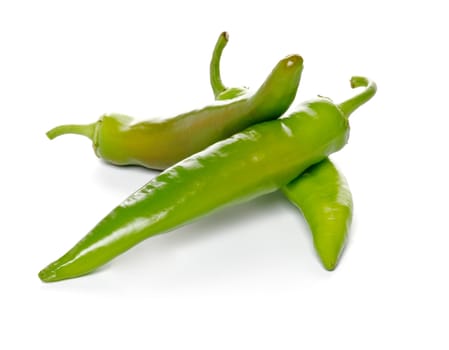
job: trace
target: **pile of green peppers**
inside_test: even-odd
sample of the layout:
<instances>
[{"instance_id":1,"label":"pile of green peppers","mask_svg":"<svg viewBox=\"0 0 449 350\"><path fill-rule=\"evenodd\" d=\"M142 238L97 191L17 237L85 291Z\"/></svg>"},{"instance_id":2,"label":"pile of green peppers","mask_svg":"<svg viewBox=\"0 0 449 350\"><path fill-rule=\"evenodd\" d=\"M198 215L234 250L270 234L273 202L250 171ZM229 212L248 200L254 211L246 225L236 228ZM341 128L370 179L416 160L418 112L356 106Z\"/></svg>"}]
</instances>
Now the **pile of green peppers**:
<instances>
[{"instance_id":1,"label":"pile of green peppers","mask_svg":"<svg viewBox=\"0 0 449 350\"><path fill-rule=\"evenodd\" d=\"M298 55L291 55L280 60L256 92L245 88L228 88L221 82L220 63L223 50L228 43L228 35L225 31L219 37L215 46L210 64L210 83L216 100L207 106L169 118L135 121L129 116L118 114L103 115L98 121L87 125L68 124L55 127L46 134L50 139L69 133L84 135L92 140L94 150L97 156L115 165L137 165L163 171L127 198L107 215L71 249L39 272L40 279L47 283L76 277L88 274L149 237L170 231L227 205L248 200L280 189L287 199L301 211L311 230L316 251L324 268L334 271L345 246L352 221L353 205L351 193L344 177L328 157L346 144L349 136L349 117L355 110L373 97L377 89L376 84L365 77L355 76L350 79L352 88L363 88L360 92L342 103L335 103L329 98L321 97L301 103L287 113L296 96L303 69L303 58Z\"/></svg>"}]
</instances>

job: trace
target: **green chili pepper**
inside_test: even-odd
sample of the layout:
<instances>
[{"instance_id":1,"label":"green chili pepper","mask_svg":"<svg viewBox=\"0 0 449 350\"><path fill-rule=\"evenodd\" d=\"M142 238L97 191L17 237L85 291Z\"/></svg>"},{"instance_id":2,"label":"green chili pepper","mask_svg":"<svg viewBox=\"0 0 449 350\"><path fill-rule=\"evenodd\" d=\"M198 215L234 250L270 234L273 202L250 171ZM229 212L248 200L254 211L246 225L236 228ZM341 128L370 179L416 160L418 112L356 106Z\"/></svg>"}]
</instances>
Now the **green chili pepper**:
<instances>
[{"instance_id":1,"label":"green chili pepper","mask_svg":"<svg viewBox=\"0 0 449 350\"><path fill-rule=\"evenodd\" d=\"M345 244L352 220L353 201L348 185L344 177L330 160L327 158L319 163L312 166L288 184L282 187L282 191L290 201L294 205L302 212L311 230L315 248L324 267L328 270L335 269ZM226 100L245 93L246 88L236 88L228 89L222 84L220 69L221 56L227 42L224 37L216 45L210 65L210 81L216 100Z\"/></svg>"},{"instance_id":2,"label":"green chili pepper","mask_svg":"<svg viewBox=\"0 0 449 350\"><path fill-rule=\"evenodd\" d=\"M114 209L71 249L59 259L49 265L39 273L39 277L46 282L56 281L86 274L103 265L147 238L172 230L224 206L256 197L276 190L290 182L309 167L342 148L346 143L349 136L349 116L352 112L371 98L376 93L376 85L364 77L352 77L351 82L352 88L364 86L364 90L352 98L338 105L325 98L319 98L303 103L292 113L280 119L257 124L227 139L218 142L169 168L154 178Z\"/></svg>"},{"instance_id":3,"label":"green chili pepper","mask_svg":"<svg viewBox=\"0 0 449 350\"><path fill-rule=\"evenodd\" d=\"M297 55L290 55L280 61L256 93L244 92L234 95L233 99L225 103L219 102L203 108L165 119L153 119L136 123L130 116L117 114L103 115L98 122L86 125L61 125L47 132L47 136L52 139L60 135L69 133L84 135L92 140L95 153L100 158L117 165L126 165L130 164L139 165L155 169L164 169L220 140L224 139L253 124L260 122L278 118L289 108L295 97L303 68L303 59ZM227 41L227 33L222 33L217 42L215 50L220 50L220 45ZM233 93L231 88L227 93Z\"/></svg>"},{"instance_id":4,"label":"green chili pepper","mask_svg":"<svg viewBox=\"0 0 449 350\"><path fill-rule=\"evenodd\" d=\"M352 196L345 178L328 158L310 167L302 174L294 180L282 187L282 191L290 200L303 214L311 230L313 238L314 246L323 265L327 270L331 270L335 269L346 242L348 233L352 222L353 204Z\"/></svg>"}]
</instances>

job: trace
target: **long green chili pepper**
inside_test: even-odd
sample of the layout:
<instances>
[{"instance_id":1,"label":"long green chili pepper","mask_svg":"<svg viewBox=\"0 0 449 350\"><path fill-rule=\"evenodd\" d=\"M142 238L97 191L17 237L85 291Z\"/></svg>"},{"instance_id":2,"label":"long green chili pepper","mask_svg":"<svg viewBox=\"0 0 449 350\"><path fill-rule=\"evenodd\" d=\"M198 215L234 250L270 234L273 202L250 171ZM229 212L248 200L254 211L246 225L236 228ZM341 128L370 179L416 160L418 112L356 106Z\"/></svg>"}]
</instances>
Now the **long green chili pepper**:
<instances>
[{"instance_id":1,"label":"long green chili pepper","mask_svg":"<svg viewBox=\"0 0 449 350\"><path fill-rule=\"evenodd\" d=\"M330 159L326 158L320 163L313 165L287 185L282 186L281 190L291 202L295 206L303 213L312 233L315 249L324 267L328 270L334 270L342 253L352 221L353 204L352 196L345 178L337 169ZM248 89L242 88L226 88L221 79L220 64L222 54L227 42L223 36L217 43L210 65L210 83L216 99L221 100L230 99L245 93Z\"/></svg>"},{"instance_id":2,"label":"long green chili pepper","mask_svg":"<svg viewBox=\"0 0 449 350\"><path fill-rule=\"evenodd\" d=\"M352 221L353 205L352 196L345 178L328 158L312 166L294 180L281 188L286 197L302 212L311 230L315 249L324 267L328 270L334 270L338 263L341 254L344 248Z\"/></svg>"},{"instance_id":3,"label":"long green chili pepper","mask_svg":"<svg viewBox=\"0 0 449 350\"><path fill-rule=\"evenodd\" d=\"M40 271L39 276L45 283L84 275L96 269L149 237L172 230L224 206L250 199L274 191L290 182L310 166L322 160L330 154L339 150L345 145L349 136L349 116L353 111L373 97L376 91L376 84L363 77L352 77L351 82L352 87L365 87L363 91L346 101L338 105L325 98L319 98L303 103L292 113L280 119L254 125L187 158L166 170L154 178L115 208L66 254Z\"/></svg>"},{"instance_id":4,"label":"long green chili pepper","mask_svg":"<svg viewBox=\"0 0 449 350\"><path fill-rule=\"evenodd\" d=\"M78 134L86 136L92 140L96 155L108 162L118 165L124 165L133 164L155 169L164 169L220 140L224 139L253 124L277 118L283 114L290 106L296 95L303 68L303 59L298 55L290 55L278 62L270 74L258 90L254 93L247 92L235 95L233 99L226 102L216 102L209 106L173 117L162 119L151 119L146 121L136 122L129 116L117 114L104 115L95 123L84 125L61 125L47 132L47 136L51 139L66 133ZM227 33L222 33L217 42L215 51L220 50L220 46L227 41Z\"/></svg>"}]
</instances>

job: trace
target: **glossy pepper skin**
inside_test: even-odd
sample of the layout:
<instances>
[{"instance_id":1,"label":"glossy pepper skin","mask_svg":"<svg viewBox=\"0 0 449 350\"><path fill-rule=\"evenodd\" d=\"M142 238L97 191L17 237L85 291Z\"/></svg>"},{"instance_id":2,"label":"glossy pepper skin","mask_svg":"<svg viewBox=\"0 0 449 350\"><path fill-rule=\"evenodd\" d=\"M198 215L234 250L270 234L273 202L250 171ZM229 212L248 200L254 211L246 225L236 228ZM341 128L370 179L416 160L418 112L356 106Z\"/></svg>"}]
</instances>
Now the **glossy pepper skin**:
<instances>
[{"instance_id":1,"label":"glossy pepper skin","mask_svg":"<svg viewBox=\"0 0 449 350\"><path fill-rule=\"evenodd\" d=\"M84 135L92 140L96 155L108 162L118 165L138 165L154 169L164 169L220 140L224 139L253 124L277 118L283 114L290 106L296 95L303 68L303 59L297 55L290 55L278 62L270 74L258 90L254 93L246 92L234 95L234 98L225 102L215 102L211 105L179 115L168 118L160 119L156 118L139 122L128 116L117 114L104 115L97 122L86 125L61 125L47 132L47 136L51 139L63 134L71 133ZM227 33L222 33L217 41L216 50L220 49L220 45L228 40Z\"/></svg>"},{"instance_id":2,"label":"glossy pepper skin","mask_svg":"<svg viewBox=\"0 0 449 350\"><path fill-rule=\"evenodd\" d=\"M328 270L334 270L344 247L352 221L353 205L352 196L346 180L329 158L326 158L322 161L313 165L289 183L280 188L291 203L301 211L307 222L312 233L315 249L324 268ZM226 88L221 81L220 64L222 52L226 45L225 38L217 42L210 65L210 83L216 99L221 100L230 99L245 93L248 89L242 88Z\"/></svg>"},{"instance_id":3,"label":"glossy pepper skin","mask_svg":"<svg viewBox=\"0 0 449 350\"><path fill-rule=\"evenodd\" d=\"M339 105L332 103L329 99L321 98L303 103L291 114L280 119L257 124L229 138L216 143L169 168L153 179L115 208L82 239L62 257L41 270L39 276L45 283L84 275L96 269L144 240L161 233L167 232L227 205L246 200L274 191L291 181L309 167L342 148L346 143L349 136L349 124L348 117L356 108L370 99L375 93L375 84L362 77L353 77L351 81L353 87L368 86L364 91Z\"/></svg>"},{"instance_id":4,"label":"glossy pepper skin","mask_svg":"<svg viewBox=\"0 0 449 350\"><path fill-rule=\"evenodd\" d=\"M338 263L341 254L345 246L352 220L353 208L353 200L349 187L345 178L327 157L325 160L313 165L298 177L286 185L282 187L282 191L286 196L303 214L310 228L312 234L314 246L323 266L328 270L334 270Z\"/></svg>"}]
</instances>

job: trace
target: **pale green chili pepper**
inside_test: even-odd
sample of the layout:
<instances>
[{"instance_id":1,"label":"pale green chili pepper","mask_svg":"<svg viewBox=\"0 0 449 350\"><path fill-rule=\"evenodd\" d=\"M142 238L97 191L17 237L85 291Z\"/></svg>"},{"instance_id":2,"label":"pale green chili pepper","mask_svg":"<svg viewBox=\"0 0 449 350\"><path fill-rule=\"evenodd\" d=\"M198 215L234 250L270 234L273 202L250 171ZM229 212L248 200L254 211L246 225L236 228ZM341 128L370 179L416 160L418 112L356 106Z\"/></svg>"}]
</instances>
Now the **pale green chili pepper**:
<instances>
[{"instance_id":1,"label":"pale green chili pepper","mask_svg":"<svg viewBox=\"0 0 449 350\"><path fill-rule=\"evenodd\" d=\"M353 202L351 193L344 177L330 160L327 158L321 162L312 166L288 184L280 188L294 206L302 212L311 230L315 249L322 264L328 270L334 270L345 245L352 220ZM216 99L223 100L234 98L247 92L247 88L226 88L221 79L220 64L222 53L227 43L227 36L221 35L215 48L210 65L210 83Z\"/></svg>"},{"instance_id":2,"label":"pale green chili pepper","mask_svg":"<svg viewBox=\"0 0 449 350\"><path fill-rule=\"evenodd\" d=\"M349 187L345 178L328 158L312 166L294 180L281 188L286 197L302 212L310 228L313 238L314 247L324 267L328 270L334 270L338 262L346 243L352 220L353 208L353 200Z\"/></svg>"},{"instance_id":3,"label":"pale green chili pepper","mask_svg":"<svg viewBox=\"0 0 449 350\"><path fill-rule=\"evenodd\" d=\"M232 99L225 102L215 102L211 105L179 115L168 118L160 119L155 118L139 122L134 121L131 117L119 114L104 115L95 123L84 125L61 125L47 132L47 136L51 139L68 133L84 135L92 140L96 155L108 162L118 165L138 165L155 169L164 169L220 140L224 139L249 126L256 123L278 118L289 108L296 95L303 68L303 59L298 55L291 55L279 61L265 81L255 93L247 91L234 95ZM227 39L227 33L222 33L216 45ZM233 93L231 88L227 93Z\"/></svg>"}]
</instances>

